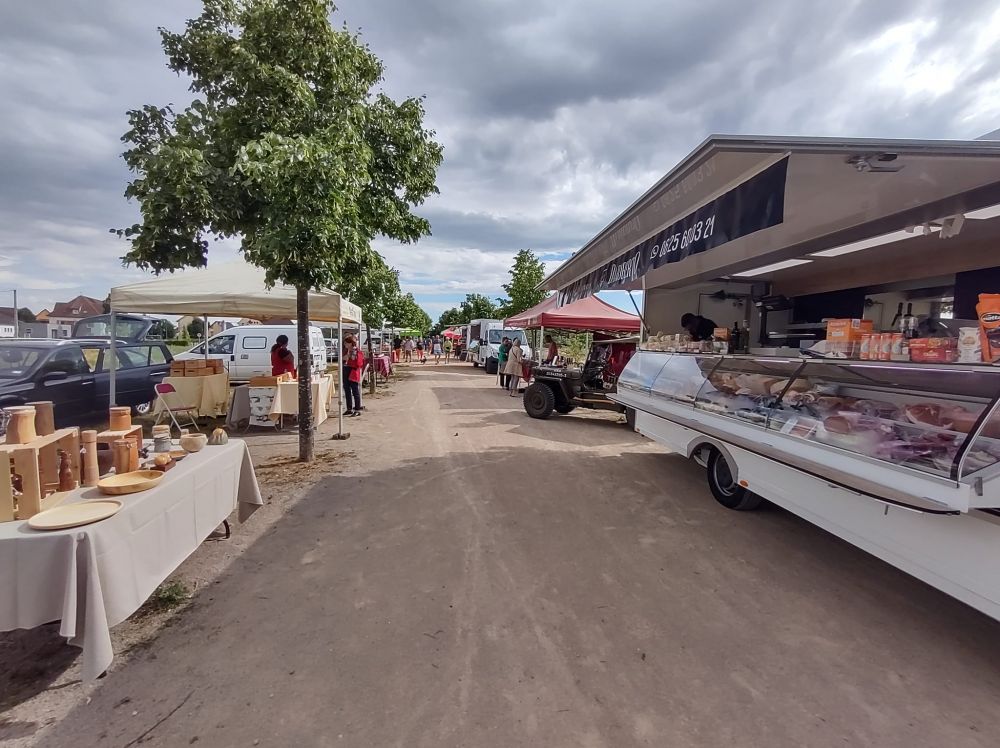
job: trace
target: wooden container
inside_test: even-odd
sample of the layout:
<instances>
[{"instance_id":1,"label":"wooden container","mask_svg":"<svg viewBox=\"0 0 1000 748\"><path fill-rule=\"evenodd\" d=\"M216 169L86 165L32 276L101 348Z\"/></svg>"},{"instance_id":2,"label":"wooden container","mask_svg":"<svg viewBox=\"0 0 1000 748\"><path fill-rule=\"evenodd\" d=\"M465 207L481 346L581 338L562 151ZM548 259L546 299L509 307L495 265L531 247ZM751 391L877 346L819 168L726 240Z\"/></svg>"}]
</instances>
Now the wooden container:
<instances>
[{"instance_id":1,"label":"wooden container","mask_svg":"<svg viewBox=\"0 0 1000 748\"><path fill-rule=\"evenodd\" d=\"M112 446L114 455L114 468L116 474L121 475L129 472L131 456L131 441L123 438L115 441Z\"/></svg>"},{"instance_id":2,"label":"wooden container","mask_svg":"<svg viewBox=\"0 0 1000 748\"><path fill-rule=\"evenodd\" d=\"M131 409L128 407L111 407L109 410L109 431L125 431L131 428Z\"/></svg>"},{"instance_id":3,"label":"wooden container","mask_svg":"<svg viewBox=\"0 0 1000 748\"><path fill-rule=\"evenodd\" d=\"M81 483L85 487L92 487L97 485L100 475L98 460L97 437L97 431L93 430L85 430L81 432L81 439L83 446L83 456L82 479Z\"/></svg>"},{"instance_id":4,"label":"wooden container","mask_svg":"<svg viewBox=\"0 0 1000 748\"><path fill-rule=\"evenodd\" d=\"M5 453L0 453L0 523L12 521L15 519L11 461L9 455Z\"/></svg>"},{"instance_id":5,"label":"wooden container","mask_svg":"<svg viewBox=\"0 0 1000 748\"><path fill-rule=\"evenodd\" d=\"M35 428L37 436L47 436L55 432L54 407L54 403L50 401L29 402L27 405L35 408Z\"/></svg>"},{"instance_id":6,"label":"wooden container","mask_svg":"<svg viewBox=\"0 0 1000 748\"><path fill-rule=\"evenodd\" d=\"M130 472L104 478L98 483L98 489L103 493L109 495L124 495L144 491L156 486L163 477L163 471L143 470Z\"/></svg>"},{"instance_id":7,"label":"wooden container","mask_svg":"<svg viewBox=\"0 0 1000 748\"><path fill-rule=\"evenodd\" d=\"M6 443L10 445L25 444L29 443L37 437L35 422L36 410L32 407L28 406L8 407L6 411L10 419L7 427L6 438Z\"/></svg>"}]
</instances>

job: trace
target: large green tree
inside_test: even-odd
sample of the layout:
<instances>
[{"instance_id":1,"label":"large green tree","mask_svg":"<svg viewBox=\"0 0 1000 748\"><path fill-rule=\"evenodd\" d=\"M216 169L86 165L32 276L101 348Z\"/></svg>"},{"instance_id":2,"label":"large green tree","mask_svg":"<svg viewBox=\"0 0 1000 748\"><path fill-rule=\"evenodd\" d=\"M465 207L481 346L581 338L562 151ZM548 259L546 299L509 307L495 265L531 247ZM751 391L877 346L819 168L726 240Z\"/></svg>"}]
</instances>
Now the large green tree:
<instances>
[{"instance_id":1,"label":"large green tree","mask_svg":"<svg viewBox=\"0 0 1000 748\"><path fill-rule=\"evenodd\" d=\"M467 294L465 299L460 306L461 313L465 322L475 319L492 319L497 317L499 310L499 304L491 300L487 296L480 294Z\"/></svg>"},{"instance_id":2,"label":"large green tree","mask_svg":"<svg viewBox=\"0 0 1000 748\"><path fill-rule=\"evenodd\" d=\"M440 315L437 327L444 329L453 326L466 324L469 320L465 318L460 308L450 308Z\"/></svg>"},{"instance_id":3,"label":"large green tree","mask_svg":"<svg viewBox=\"0 0 1000 748\"><path fill-rule=\"evenodd\" d=\"M398 326L404 328L413 328L425 332L432 328L432 321L429 315L419 305L411 293L406 293L397 300L397 306L391 319Z\"/></svg>"},{"instance_id":4,"label":"large green tree","mask_svg":"<svg viewBox=\"0 0 1000 748\"><path fill-rule=\"evenodd\" d=\"M517 314L538 304L546 297L546 291L538 289L544 278L544 267L542 263L530 249L521 249L515 256L513 264L509 272L511 281L503 286L509 298L500 307L498 314L504 318Z\"/></svg>"},{"instance_id":5,"label":"large green tree","mask_svg":"<svg viewBox=\"0 0 1000 748\"><path fill-rule=\"evenodd\" d=\"M204 0L203 14L187 23L183 32L160 31L170 70L189 77L194 100L184 109L151 105L130 112L124 159L135 175L125 194L139 203L141 221L118 232L132 241L124 262L157 271L206 265L210 238L238 237L245 260L264 269L268 281L296 286L299 361L309 361L308 292L343 285L342 268L371 259L371 240L379 234L409 243L430 232L428 222L411 211L433 192L442 150L425 127L422 101L412 97L398 102L375 90L382 80L383 65L357 35L331 27L330 16L335 9L330 0ZM301 366L299 386L300 460L313 459L313 432L309 366Z\"/></svg>"}]
</instances>

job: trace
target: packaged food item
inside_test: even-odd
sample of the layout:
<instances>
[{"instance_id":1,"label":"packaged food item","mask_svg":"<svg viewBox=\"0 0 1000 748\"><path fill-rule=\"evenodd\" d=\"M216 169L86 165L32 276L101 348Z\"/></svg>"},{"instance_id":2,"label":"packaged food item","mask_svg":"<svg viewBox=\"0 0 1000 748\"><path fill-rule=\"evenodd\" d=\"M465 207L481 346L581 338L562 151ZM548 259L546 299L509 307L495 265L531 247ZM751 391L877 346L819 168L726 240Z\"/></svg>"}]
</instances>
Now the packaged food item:
<instances>
[{"instance_id":1,"label":"packaged food item","mask_svg":"<svg viewBox=\"0 0 1000 748\"><path fill-rule=\"evenodd\" d=\"M866 319L828 319L826 338L830 342L840 343L859 342L863 334L873 333L873 321Z\"/></svg>"},{"instance_id":2,"label":"packaged food item","mask_svg":"<svg viewBox=\"0 0 1000 748\"><path fill-rule=\"evenodd\" d=\"M887 361L891 360L891 356L893 336L893 333L882 333L880 337L879 354L879 361Z\"/></svg>"},{"instance_id":3,"label":"packaged food item","mask_svg":"<svg viewBox=\"0 0 1000 748\"><path fill-rule=\"evenodd\" d=\"M983 361L982 341L979 328L975 327L959 327L958 348L958 361L962 363L975 363Z\"/></svg>"},{"instance_id":4,"label":"packaged food item","mask_svg":"<svg viewBox=\"0 0 1000 748\"><path fill-rule=\"evenodd\" d=\"M714 328L713 335L716 341L729 340L730 338L730 332L728 328L722 327Z\"/></svg>"},{"instance_id":5,"label":"packaged food item","mask_svg":"<svg viewBox=\"0 0 1000 748\"><path fill-rule=\"evenodd\" d=\"M896 361L909 360L903 358L903 347L905 340L904 334L900 332L891 334L891 343L890 356L891 360Z\"/></svg>"},{"instance_id":6,"label":"packaged food item","mask_svg":"<svg viewBox=\"0 0 1000 748\"><path fill-rule=\"evenodd\" d=\"M916 338L909 341L910 359L915 362L924 363L955 363L958 358L958 347L956 338Z\"/></svg>"},{"instance_id":7,"label":"packaged food item","mask_svg":"<svg viewBox=\"0 0 1000 748\"><path fill-rule=\"evenodd\" d=\"M976 310L978 316L981 341L982 359L991 363L1000 359L1000 294L980 294Z\"/></svg>"},{"instance_id":8,"label":"packaged food item","mask_svg":"<svg viewBox=\"0 0 1000 748\"><path fill-rule=\"evenodd\" d=\"M859 348L859 358L863 360L868 360L870 357L871 344L873 335L869 333L866 333L862 335Z\"/></svg>"}]
</instances>

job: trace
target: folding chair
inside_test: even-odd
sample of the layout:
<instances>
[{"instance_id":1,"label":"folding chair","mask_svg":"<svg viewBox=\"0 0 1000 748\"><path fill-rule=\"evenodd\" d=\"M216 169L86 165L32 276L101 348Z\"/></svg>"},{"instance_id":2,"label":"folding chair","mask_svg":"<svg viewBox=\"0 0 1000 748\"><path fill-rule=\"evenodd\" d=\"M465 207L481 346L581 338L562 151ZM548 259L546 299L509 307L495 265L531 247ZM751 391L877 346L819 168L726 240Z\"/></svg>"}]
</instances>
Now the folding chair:
<instances>
[{"instance_id":1,"label":"folding chair","mask_svg":"<svg viewBox=\"0 0 1000 748\"><path fill-rule=\"evenodd\" d=\"M158 383L154 388L161 407L154 425L158 425L165 412L180 432L184 432L177 417L179 415L187 419L185 423L193 426L196 432L201 430L195 418L198 413L198 407L194 405L181 405L175 404L172 408L169 402L168 395L178 395L174 385L167 383Z\"/></svg>"}]
</instances>

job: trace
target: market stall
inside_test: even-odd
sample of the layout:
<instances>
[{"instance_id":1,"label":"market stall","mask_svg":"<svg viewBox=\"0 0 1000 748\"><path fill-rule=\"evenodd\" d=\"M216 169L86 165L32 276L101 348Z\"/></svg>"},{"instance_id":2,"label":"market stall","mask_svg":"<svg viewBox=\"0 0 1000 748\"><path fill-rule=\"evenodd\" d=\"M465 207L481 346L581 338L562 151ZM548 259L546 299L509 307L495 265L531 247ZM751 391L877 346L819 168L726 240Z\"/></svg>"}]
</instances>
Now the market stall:
<instances>
[{"instance_id":1,"label":"market stall","mask_svg":"<svg viewBox=\"0 0 1000 748\"><path fill-rule=\"evenodd\" d=\"M110 296L111 313L127 311L155 314L199 315L240 318L296 318L297 289L280 284L268 287L263 270L243 262L236 262L201 269L189 270L153 280L112 288ZM361 323L361 309L334 291L309 292L310 320L321 322L336 322L342 329L343 323L356 324ZM111 402L115 399L114 373L112 369ZM339 421L339 430L343 432L342 415ZM338 382L340 378L340 359L338 355ZM338 407L341 414L344 407Z\"/></svg>"},{"instance_id":2,"label":"market stall","mask_svg":"<svg viewBox=\"0 0 1000 748\"><path fill-rule=\"evenodd\" d=\"M564 304L604 289L643 290L644 341L622 374L614 399L634 412L636 430L705 465L712 494L726 507L750 510L765 497L992 616L1000 619L1000 368L993 365L1000 357L1000 307L992 295L1000 292L1000 142L898 141L779 138L710 138L545 281Z\"/></svg>"},{"instance_id":3,"label":"market stall","mask_svg":"<svg viewBox=\"0 0 1000 748\"><path fill-rule=\"evenodd\" d=\"M197 417L213 418L226 415L230 396L229 374L224 371L219 373L206 374L201 376L165 376L162 381L173 386L176 391L176 402L186 405L194 405L197 409ZM159 417L164 405L158 397L154 404L153 415Z\"/></svg>"},{"instance_id":4,"label":"market stall","mask_svg":"<svg viewBox=\"0 0 1000 748\"><path fill-rule=\"evenodd\" d=\"M274 384L258 385L252 383L236 387L233 391L232 403L227 420L228 426L249 428L254 426L283 427L283 417L298 415L298 382L291 380ZM313 422L316 428L328 419L330 402L334 391L334 384L331 375L323 375L313 379L311 383L313 391Z\"/></svg>"},{"instance_id":5,"label":"market stall","mask_svg":"<svg viewBox=\"0 0 1000 748\"><path fill-rule=\"evenodd\" d=\"M120 508L102 520L65 529L36 530L30 525L47 513L42 512L24 520L0 522L0 630L31 628L59 619L61 635L83 649L82 678L91 682L107 669L113 658L109 629L134 613L157 587L238 507L241 522L263 503L245 442L230 439L225 445L209 446L180 460L150 489L120 497ZM58 508L89 507L88 501L115 499L95 487L77 488L59 497Z\"/></svg>"}]
</instances>

